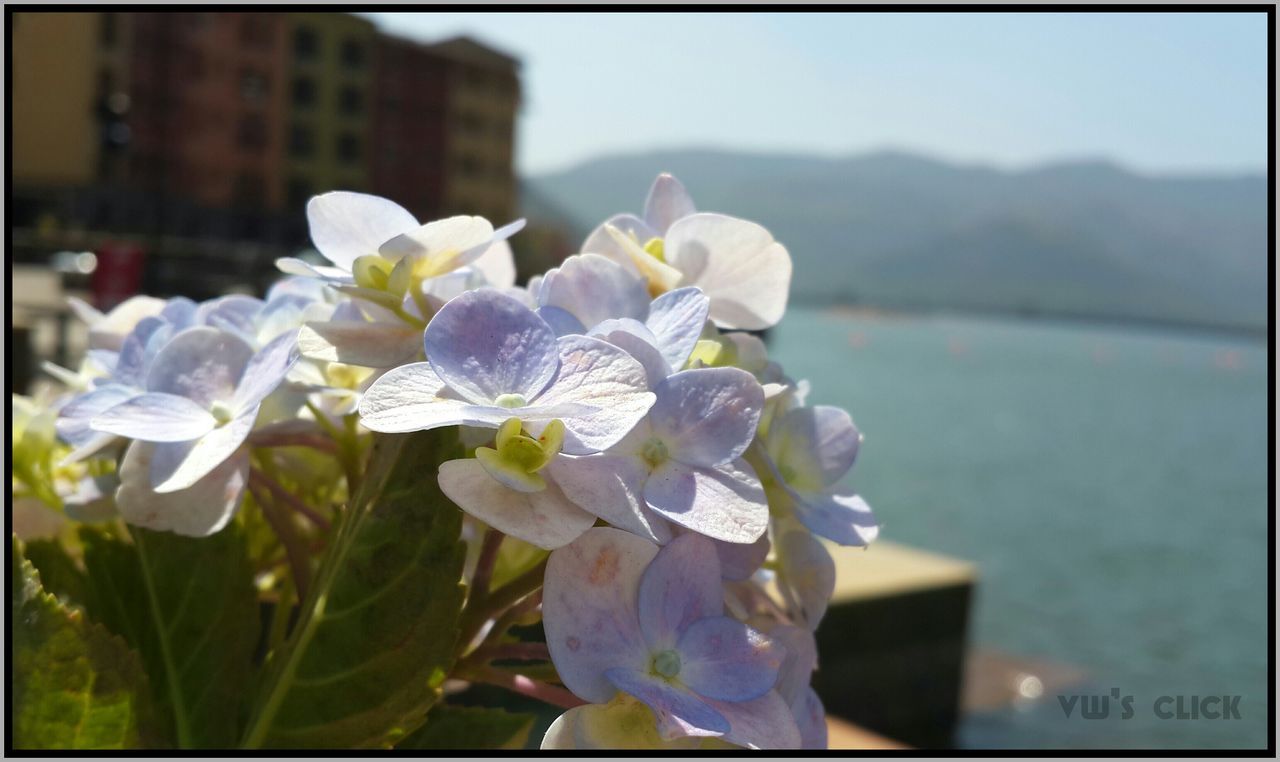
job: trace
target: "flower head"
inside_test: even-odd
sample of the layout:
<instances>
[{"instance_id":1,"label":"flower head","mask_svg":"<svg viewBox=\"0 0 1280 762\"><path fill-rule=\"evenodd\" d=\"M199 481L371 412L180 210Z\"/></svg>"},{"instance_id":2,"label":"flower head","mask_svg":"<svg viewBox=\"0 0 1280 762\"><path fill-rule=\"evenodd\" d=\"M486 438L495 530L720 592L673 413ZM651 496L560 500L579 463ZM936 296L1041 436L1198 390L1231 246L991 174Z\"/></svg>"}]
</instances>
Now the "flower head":
<instances>
[{"instance_id":1,"label":"flower head","mask_svg":"<svg viewBox=\"0 0 1280 762\"><path fill-rule=\"evenodd\" d=\"M610 528L593 528L571 544L552 553L548 564L544 592L544 625L552 659L566 687L585 700L602 705L621 691L641 701L654 713L662 739L690 736L717 736L731 743L752 747L795 748L800 737L790 709L774 689L784 655L783 649L762 633L725 615L718 558L709 541L693 533L680 536L661 549L643 538Z\"/></svg>"},{"instance_id":2,"label":"flower head","mask_svg":"<svg viewBox=\"0 0 1280 762\"><path fill-rule=\"evenodd\" d=\"M774 414L765 438L766 457L762 458L772 478L770 497L779 513L793 516L813 533L844 545L866 545L878 536L879 528L869 506L860 496L838 492L835 486L853 466L862 438L846 410L829 406L793 407Z\"/></svg>"},{"instance_id":3,"label":"flower head","mask_svg":"<svg viewBox=\"0 0 1280 762\"><path fill-rule=\"evenodd\" d=\"M604 453L588 457L556 459L549 466L550 473L570 499L614 525L665 544L671 537L668 520L711 538L737 543L754 543L764 533L769 518L765 494L754 470L741 456L754 438L764 399L762 388L750 374L732 367L681 371L655 385L656 401L646 417L623 439Z\"/></svg>"},{"instance_id":4,"label":"flower head","mask_svg":"<svg viewBox=\"0 0 1280 762\"><path fill-rule=\"evenodd\" d=\"M754 330L776 325L785 311L791 275L791 261L788 252L760 225L725 215L697 212L689 195L675 178L664 173L656 179L647 198L643 219L629 214L615 215L591 233L581 247L583 252L602 254L622 264L644 278L650 292L656 295L681 286L698 286L710 297L710 318L721 327Z\"/></svg>"},{"instance_id":5,"label":"flower head","mask_svg":"<svg viewBox=\"0 0 1280 762\"><path fill-rule=\"evenodd\" d=\"M441 308L423 333L427 361L402 366L385 373L365 392L360 405L361 422L373 431L404 432L458 424L497 429L512 418L519 418L530 433L539 436L547 424L558 419L564 424L563 452L587 455L607 448L625 436L653 403L654 395L648 391L643 367L625 351L598 339L574 335L559 337L541 317L512 297L487 289L463 293Z\"/></svg>"}]
</instances>

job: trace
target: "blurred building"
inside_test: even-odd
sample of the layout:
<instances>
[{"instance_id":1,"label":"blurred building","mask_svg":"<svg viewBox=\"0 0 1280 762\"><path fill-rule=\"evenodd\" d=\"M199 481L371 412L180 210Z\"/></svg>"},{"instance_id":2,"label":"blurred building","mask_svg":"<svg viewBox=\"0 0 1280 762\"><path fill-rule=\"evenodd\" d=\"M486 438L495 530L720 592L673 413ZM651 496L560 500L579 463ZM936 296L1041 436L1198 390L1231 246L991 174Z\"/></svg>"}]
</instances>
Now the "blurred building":
<instances>
[{"instance_id":1,"label":"blurred building","mask_svg":"<svg viewBox=\"0 0 1280 762\"><path fill-rule=\"evenodd\" d=\"M513 167L514 123L520 102L519 61L465 37L426 46L382 34L366 19L340 13L214 12L60 13L18 12L12 21L13 224L56 246L59 233L134 235L155 254L178 256L200 241L245 241L262 249L237 258L236 269L269 272L274 255L307 244L303 206L311 195L333 189L373 192L400 202L424 220L455 213L481 214L501 225L515 216L517 199Z\"/></svg>"},{"instance_id":2,"label":"blurred building","mask_svg":"<svg viewBox=\"0 0 1280 762\"><path fill-rule=\"evenodd\" d=\"M287 198L291 208L301 208L312 194L333 189L372 192L369 160L372 123L370 106L374 66L375 29L370 21L346 14L313 12L288 14L287 128Z\"/></svg>"}]
</instances>

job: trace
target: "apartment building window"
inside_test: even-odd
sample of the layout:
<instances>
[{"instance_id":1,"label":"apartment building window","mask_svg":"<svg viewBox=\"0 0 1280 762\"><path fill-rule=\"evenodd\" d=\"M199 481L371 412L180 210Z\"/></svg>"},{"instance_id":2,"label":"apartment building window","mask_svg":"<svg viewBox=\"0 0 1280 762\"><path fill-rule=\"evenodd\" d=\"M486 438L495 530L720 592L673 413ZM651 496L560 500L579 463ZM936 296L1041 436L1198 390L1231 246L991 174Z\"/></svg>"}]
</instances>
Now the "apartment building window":
<instances>
[{"instance_id":1,"label":"apartment building window","mask_svg":"<svg viewBox=\"0 0 1280 762\"><path fill-rule=\"evenodd\" d=\"M337 152L339 160L346 163L353 163L359 161L360 157L360 142L358 137L349 133L343 133L338 137L337 146Z\"/></svg>"},{"instance_id":2,"label":"apartment building window","mask_svg":"<svg viewBox=\"0 0 1280 762\"><path fill-rule=\"evenodd\" d=\"M290 155L296 158L309 158L315 153L315 141L312 129L304 125L293 125L290 132Z\"/></svg>"},{"instance_id":3,"label":"apartment building window","mask_svg":"<svg viewBox=\"0 0 1280 762\"><path fill-rule=\"evenodd\" d=\"M346 87L341 91L340 98L340 108L343 113L349 115L358 115L362 113L364 103L363 98L363 94L359 89L352 87Z\"/></svg>"},{"instance_id":4,"label":"apartment building window","mask_svg":"<svg viewBox=\"0 0 1280 762\"><path fill-rule=\"evenodd\" d=\"M316 86L315 81L307 77L298 77L293 81L292 90L292 98L295 106L305 107L314 105L317 99Z\"/></svg>"},{"instance_id":5,"label":"apartment building window","mask_svg":"<svg viewBox=\"0 0 1280 762\"><path fill-rule=\"evenodd\" d=\"M308 26L300 26L295 29L293 42L294 56L297 60L311 60L317 57L319 50L319 40L315 31Z\"/></svg>"},{"instance_id":6,"label":"apartment building window","mask_svg":"<svg viewBox=\"0 0 1280 762\"><path fill-rule=\"evenodd\" d=\"M358 69L364 66L366 56L364 45L357 40L352 39L348 39L343 42L341 49L341 59L344 66L350 69Z\"/></svg>"},{"instance_id":7,"label":"apartment building window","mask_svg":"<svg viewBox=\"0 0 1280 762\"><path fill-rule=\"evenodd\" d=\"M241 72L241 94L244 101L251 103L259 103L264 100L269 88L268 78L260 72L250 69L246 69Z\"/></svg>"}]
</instances>

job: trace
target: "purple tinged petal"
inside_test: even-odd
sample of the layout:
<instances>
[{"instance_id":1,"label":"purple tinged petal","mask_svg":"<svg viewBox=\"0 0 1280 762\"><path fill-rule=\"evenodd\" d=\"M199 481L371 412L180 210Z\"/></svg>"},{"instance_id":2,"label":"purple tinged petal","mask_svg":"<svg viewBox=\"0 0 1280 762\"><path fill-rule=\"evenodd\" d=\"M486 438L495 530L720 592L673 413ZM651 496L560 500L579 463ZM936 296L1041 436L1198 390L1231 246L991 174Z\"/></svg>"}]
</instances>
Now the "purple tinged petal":
<instances>
[{"instance_id":1,"label":"purple tinged petal","mask_svg":"<svg viewBox=\"0 0 1280 762\"><path fill-rule=\"evenodd\" d=\"M558 307L548 306L537 307L536 313L552 328L557 337L575 334L586 334L586 328L571 314L567 311Z\"/></svg>"},{"instance_id":2,"label":"purple tinged petal","mask_svg":"<svg viewBox=\"0 0 1280 762\"><path fill-rule=\"evenodd\" d=\"M667 461L652 473L645 485L644 496L649 507L660 515L680 525L710 538L731 542L748 543L755 542L764 534L768 521L768 506L763 488L751 467L742 458L730 463L710 468L690 466L674 461Z\"/></svg>"},{"instance_id":3,"label":"purple tinged petal","mask_svg":"<svg viewBox=\"0 0 1280 762\"><path fill-rule=\"evenodd\" d=\"M126 385L141 388L145 382L147 368L164 341L171 335L172 325L162 317L153 316L142 319L123 341L112 372L113 380Z\"/></svg>"},{"instance_id":4,"label":"purple tinged petal","mask_svg":"<svg viewBox=\"0 0 1280 762\"><path fill-rule=\"evenodd\" d=\"M634 456L602 454L581 457L560 456L553 459L545 470L569 499L585 510L603 519L613 526L633 533L664 545L672 536L668 523L648 509L643 500L642 489L648 470L645 464Z\"/></svg>"},{"instance_id":5,"label":"purple tinged petal","mask_svg":"<svg viewBox=\"0 0 1280 762\"><path fill-rule=\"evenodd\" d=\"M72 398L59 410L54 429L63 440L77 448L100 436L89 426L92 419L106 410L131 398L137 394L135 390L116 384L106 384Z\"/></svg>"},{"instance_id":6,"label":"purple tinged petal","mask_svg":"<svg viewBox=\"0 0 1280 762\"><path fill-rule=\"evenodd\" d=\"M714 708L727 719L730 728L722 738L727 742L753 749L795 749L800 747L801 741L800 732L790 708L774 690L755 699L739 702L728 702L707 698L706 703Z\"/></svg>"},{"instance_id":7,"label":"purple tinged petal","mask_svg":"<svg viewBox=\"0 0 1280 762\"><path fill-rule=\"evenodd\" d=\"M168 493L187 489L216 469L237 452L251 431L256 418L256 408L249 414L244 414L213 430L198 439L186 442L169 442L158 444L155 449L151 465L151 482L155 491L159 493Z\"/></svg>"},{"instance_id":8,"label":"purple tinged petal","mask_svg":"<svg viewBox=\"0 0 1280 762\"><path fill-rule=\"evenodd\" d=\"M153 442L181 442L195 439L213 430L217 422L208 410L188 398L171 394L153 392L139 395L111 407L95 416L89 424L96 431Z\"/></svg>"},{"instance_id":9,"label":"purple tinged petal","mask_svg":"<svg viewBox=\"0 0 1280 762\"><path fill-rule=\"evenodd\" d=\"M824 616L835 587L836 573L834 561L821 543L808 532L800 529L785 532L778 544L778 556L780 567L778 575L779 588L788 606L810 630L815 630Z\"/></svg>"},{"instance_id":10,"label":"purple tinged petal","mask_svg":"<svg viewBox=\"0 0 1280 762\"><path fill-rule=\"evenodd\" d=\"M643 323L629 318L607 320L592 328L589 335L600 338L625 350L645 368L649 388L655 387L672 373L672 368L658 348L657 339Z\"/></svg>"},{"instance_id":11,"label":"purple tinged petal","mask_svg":"<svg viewBox=\"0 0 1280 762\"><path fill-rule=\"evenodd\" d=\"M494 479L475 458L446 461L439 468L439 486L446 496L466 512L505 533L547 550L553 550L572 542L593 525L596 518L570 502L553 483L548 482L546 488L537 492L521 492L513 490Z\"/></svg>"},{"instance_id":12,"label":"purple tinged petal","mask_svg":"<svg viewBox=\"0 0 1280 762\"><path fill-rule=\"evenodd\" d=\"M809 685L812 674L817 665L817 649L813 633L808 629L792 625L777 626L769 632L769 637L782 646L785 651L785 656L780 667L776 689L785 702L793 706L801 699L804 691Z\"/></svg>"},{"instance_id":13,"label":"purple tinged petal","mask_svg":"<svg viewBox=\"0 0 1280 762\"><path fill-rule=\"evenodd\" d=\"M693 200L679 180L667 173L662 173L655 180L651 187L644 206L644 219L651 228L664 235L674 222L696 212Z\"/></svg>"},{"instance_id":14,"label":"purple tinged petal","mask_svg":"<svg viewBox=\"0 0 1280 762\"><path fill-rule=\"evenodd\" d=\"M638 275L606 257L595 254L580 254L567 258L553 277L543 282L539 295L541 305L559 307L569 312L585 326L592 326L611 318L627 317L642 320L647 316L650 302L645 281Z\"/></svg>"},{"instance_id":15,"label":"purple tinged petal","mask_svg":"<svg viewBox=\"0 0 1280 762\"><path fill-rule=\"evenodd\" d=\"M154 467L153 459L157 451L170 446L138 441L128 448L120 469L121 486L116 493L116 507L127 523L158 531L169 531L188 536L207 536L221 530L231 519L241 502L248 478L249 460L247 452L241 452L222 462L215 468L183 490L163 493L151 489L150 475Z\"/></svg>"},{"instance_id":16,"label":"purple tinged petal","mask_svg":"<svg viewBox=\"0 0 1280 762\"><path fill-rule=\"evenodd\" d=\"M638 603L640 627L651 651L656 652L676 648L683 633L697 620L723 615L724 597L718 560L710 540L695 534L685 534L675 538L662 549L645 571L640 581Z\"/></svg>"},{"instance_id":17,"label":"purple tinged petal","mask_svg":"<svg viewBox=\"0 0 1280 762\"><path fill-rule=\"evenodd\" d=\"M800 491L820 491L836 483L852 468L859 449L861 436L848 413L840 408L830 406L794 407L770 426L767 444L768 451L789 485Z\"/></svg>"},{"instance_id":18,"label":"purple tinged petal","mask_svg":"<svg viewBox=\"0 0 1280 762\"><path fill-rule=\"evenodd\" d=\"M556 337L550 326L529 309L512 298L492 290L478 290L464 293L448 303L435 315L426 329L424 344L428 361L439 377L470 402L483 405L492 404L502 395L519 395L528 403L546 388L555 375L559 364Z\"/></svg>"},{"instance_id":19,"label":"purple tinged petal","mask_svg":"<svg viewBox=\"0 0 1280 762\"><path fill-rule=\"evenodd\" d=\"M806 686L798 699L790 705L797 724L800 736L800 748L823 750L828 748L828 730L825 714L825 710L819 697L812 687Z\"/></svg>"},{"instance_id":20,"label":"purple tinged petal","mask_svg":"<svg viewBox=\"0 0 1280 762\"><path fill-rule=\"evenodd\" d=\"M794 499L794 511L796 518L815 534L824 537L844 546L866 546L878 537L879 527L870 507L860 496L823 493L806 493L790 490Z\"/></svg>"},{"instance_id":21,"label":"purple tinged petal","mask_svg":"<svg viewBox=\"0 0 1280 762\"><path fill-rule=\"evenodd\" d=\"M453 396L428 363L420 362L402 366L386 372L370 385L361 397L359 407L362 424L374 432L399 433L459 425L496 428L513 415L510 409L470 404Z\"/></svg>"},{"instance_id":22,"label":"purple tinged petal","mask_svg":"<svg viewBox=\"0 0 1280 762\"><path fill-rule=\"evenodd\" d=\"M738 581L748 579L761 568L767 558L771 546L767 532L754 542L748 543L727 542L720 540L713 540L721 565L723 579Z\"/></svg>"},{"instance_id":23,"label":"purple tinged petal","mask_svg":"<svg viewBox=\"0 0 1280 762\"><path fill-rule=\"evenodd\" d=\"M609 701L617 692L605 675L606 670L617 667L645 670L649 667L649 653L640 630L636 607L640 577L659 549L653 543L621 530L603 527L590 529L572 543L551 553L548 561L543 594L543 623L552 661L565 686L584 700L597 703Z\"/></svg>"},{"instance_id":24,"label":"purple tinged petal","mask_svg":"<svg viewBox=\"0 0 1280 762\"><path fill-rule=\"evenodd\" d=\"M635 427L653 405L655 395L648 391L647 378L643 367L625 351L599 339L574 335L558 339L559 371L547 389L533 401L531 406L512 412L528 422L529 431L537 436L548 421L559 417L566 427L563 453L571 455L585 455L603 451L616 443Z\"/></svg>"},{"instance_id":25,"label":"purple tinged petal","mask_svg":"<svg viewBox=\"0 0 1280 762\"><path fill-rule=\"evenodd\" d=\"M81 315L89 324L88 347L92 349L105 349L117 352L121 347L123 340L142 318L159 314L166 306L166 301L152 297L139 295L131 297L113 308L104 315L91 308ZM95 312L98 318L91 320ZM72 303L73 310L77 304Z\"/></svg>"},{"instance_id":26,"label":"purple tinged petal","mask_svg":"<svg viewBox=\"0 0 1280 762\"><path fill-rule=\"evenodd\" d=\"M376 253L382 244L400 234L418 227L418 221L408 211L389 200L368 194L340 191L314 196L307 204L307 215L312 241L321 254L343 270L349 271L356 257Z\"/></svg>"},{"instance_id":27,"label":"purple tinged petal","mask_svg":"<svg viewBox=\"0 0 1280 762\"><path fill-rule=\"evenodd\" d=\"M654 389L657 399L649 415L654 434L662 439L673 459L694 466L714 466L731 461L741 456L753 439L764 403L763 389L752 375L736 368L710 368L683 371L673 374Z\"/></svg>"},{"instance_id":28,"label":"purple tinged petal","mask_svg":"<svg viewBox=\"0 0 1280 762\"><path fill-rule=\"evenodd\" d=\"M200 304L195 313L195 322L228 331L248 340L253 340L256 334L256 319L265 304L257 298L241 295L229 295Z\"/></svg>"},{"instance_id":29,"label":"purple tinged petal","mask_svg":"<svg viewBox=\"0 0 1280 762\"><path fill-rule=\"evenodd\" d=\"M158 351L148 372L146 386L147 391L168 393L187 397L207 409L216 401L229 401L234 394L237 382L253 354L251 347L241 339L227 332L207 327L195 327L180 332Z\"/></svg>"},{"instance_id":30,"label":"purple tinged petal","mask_svg":"<svg viewBox=\"0 0 1280 762\"><path fill-rule=\"evenodd\" d=\"M771 690L777 681L785 650L768 636L727 616L713 616L695 621L685 629L676 647L681 659L680 680L700 696L727 701L744 701L756 698Z\"/></svg>"},{"instance_id":31,"label":"purple tinged petal","mask_svg":"<svg viewBox=\"0 0 1280 762\"><path fill-rule=\"evenodd\" d=\"M697 287L686 287L664 293L652 301L646 325L657 338L657 346L672 369L681 369L687 361L702 333L709 314L709 299Z\"/></svg>"},{"instance_id":32,"label":"purple tinged petal","mask_svg":"<svg viewBox=\"0 0 1280 762\"><path fill-rule=\"evenodd\" d=\"M237 414L257 406L280 384L298 358L297 333L290 331L275 338L258 352L249 362L239 381L232 403L234 409Z\"/></svg>"},{"instance_id":33,"label":"purple tinged petal","mask_svg":"<svg viewBox=\"0 0 1280 762\"><path fill-rule=\"evenodd\" d=\"M611 668L606 671L606 677L617 688L644 702L654 712L660 736L665 739L693 736L720 736L730 731L730 724L722 714L688 690L665 680L638 670L622 668Z\"/></svg>"}]
</instances>

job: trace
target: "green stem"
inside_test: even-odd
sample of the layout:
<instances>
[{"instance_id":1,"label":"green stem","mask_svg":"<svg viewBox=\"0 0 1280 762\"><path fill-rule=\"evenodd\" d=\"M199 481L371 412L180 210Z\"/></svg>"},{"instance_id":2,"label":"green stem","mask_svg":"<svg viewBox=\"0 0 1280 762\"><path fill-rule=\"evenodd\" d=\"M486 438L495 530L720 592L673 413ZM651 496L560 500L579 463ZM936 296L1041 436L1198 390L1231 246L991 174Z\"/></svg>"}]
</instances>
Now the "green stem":
<instances>
[{"instance_id":1,"label":"green stem","mask_svg":"<svg viewBox=\"0 0 1280 762\"><path fill-rule=\"evenodd\" d=\"M461 618L460 626L459 649L464 652L488 620L502 613L542 586L547 562L545 557L539 564L504 585L473 605L469 603Z\"/></svg>"}]
</instances>

